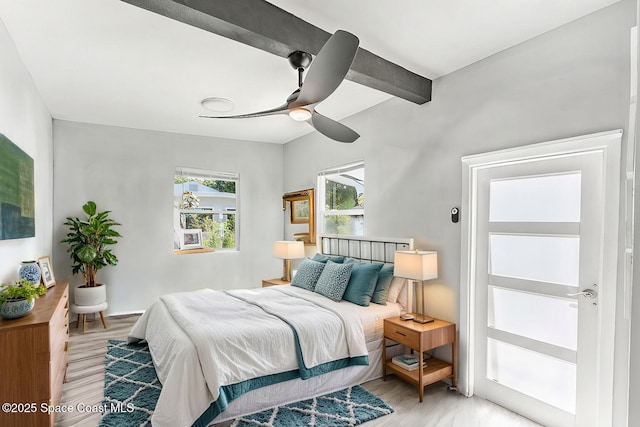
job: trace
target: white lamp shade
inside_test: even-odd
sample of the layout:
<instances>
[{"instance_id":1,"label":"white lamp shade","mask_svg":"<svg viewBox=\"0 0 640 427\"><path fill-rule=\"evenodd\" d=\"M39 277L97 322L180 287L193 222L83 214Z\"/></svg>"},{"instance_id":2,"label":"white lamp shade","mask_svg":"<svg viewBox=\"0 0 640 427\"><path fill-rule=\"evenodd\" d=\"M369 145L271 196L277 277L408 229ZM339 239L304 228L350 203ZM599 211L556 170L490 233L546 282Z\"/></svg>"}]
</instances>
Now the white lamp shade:
<instances>
[{"instance_id":1,"label":"white lamp shade","mask_svg":"<svg viewBox=\"0 0 640 427\"><path fill-rule=\"evenodd\" d=\"M396 251L394 258L394 275L400 277L415 280L426 280L438 278L437 261L437 252L433 251Z\"/></svg>"},{"instance_id":2,"label":"white lamp shade","mask_svg":"<svg viewBox=\"0 0 640 427\"><path fill-rule=\"evenodd\" d=\"M286 259L299 259L305 257L304 248L304 242L300 241L275 241L273 244L273 256L277 258Z\"/></svg>"}]
</instances>

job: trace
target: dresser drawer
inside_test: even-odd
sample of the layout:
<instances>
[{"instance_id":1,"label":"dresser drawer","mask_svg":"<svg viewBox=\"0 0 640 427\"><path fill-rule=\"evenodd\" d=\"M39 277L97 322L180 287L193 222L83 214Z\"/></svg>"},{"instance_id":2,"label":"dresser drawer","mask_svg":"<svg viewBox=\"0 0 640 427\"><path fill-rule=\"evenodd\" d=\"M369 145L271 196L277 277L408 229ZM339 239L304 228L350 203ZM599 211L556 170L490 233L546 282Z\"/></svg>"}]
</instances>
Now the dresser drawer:
<instances>
[{"instance_id":1,"label":"dresser drawer","mask_svg":"<svg viewBox=\"0 0 640 427\"><path fill-rule=\"evenodd\" d=\"M68 296L68 288L61 296L59 301L53 313L49 322L50 334L50 345L53 345L60 335L64 334L68 336L68 313L69 309Z\"/></svg>"},{"instance_id":2,"label":"dresser drawer","mask_svg":"<svg viewBox=\"0 0 640 427\"><path fill-rule=\"evenodd\" d=\"M51 318L49 325L50 357L49 370L51 388L49 396L52 405L59 404L62 392L62 385L65 376L67 363L67 348L68 344L69 322L68 313L69 309L68 298L68 289L61 297L59 302Z\"/></svg>"},{"instance_id":3,"label":"dresser drawer","mask_svg":"<svg viewBox=\"0 0 640 427\"><path fill-rule=\"evenodd\" d=\"M420 345L420 333L406 328L385 322L384 329L384 336L387 338L415 349L418 349Z\"/></svg>"}]
</instances>

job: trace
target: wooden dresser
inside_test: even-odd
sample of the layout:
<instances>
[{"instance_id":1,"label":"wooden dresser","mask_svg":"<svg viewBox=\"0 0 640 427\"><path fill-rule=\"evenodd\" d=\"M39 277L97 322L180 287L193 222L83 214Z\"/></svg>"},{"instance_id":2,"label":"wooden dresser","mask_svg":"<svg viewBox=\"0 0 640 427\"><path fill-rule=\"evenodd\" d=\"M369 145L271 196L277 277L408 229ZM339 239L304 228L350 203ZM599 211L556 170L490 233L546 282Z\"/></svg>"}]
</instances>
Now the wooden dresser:
<instances>
[{"instance_id":1,"label":"wooden dresser","mask_svg":"<svg viewBox=\"0 0 640 427\"><path fill-rule=\"evenodd\" d=\"M0 319L0 402L3 406L0 410L0 426L54 426L55 412L47 415L47 407L60 404L67 365L67 351L69 332L69 314L68 281L58 281L46 294L38 298L31 313L21 318L10 320Z\"/></svg>"}]
</instances>

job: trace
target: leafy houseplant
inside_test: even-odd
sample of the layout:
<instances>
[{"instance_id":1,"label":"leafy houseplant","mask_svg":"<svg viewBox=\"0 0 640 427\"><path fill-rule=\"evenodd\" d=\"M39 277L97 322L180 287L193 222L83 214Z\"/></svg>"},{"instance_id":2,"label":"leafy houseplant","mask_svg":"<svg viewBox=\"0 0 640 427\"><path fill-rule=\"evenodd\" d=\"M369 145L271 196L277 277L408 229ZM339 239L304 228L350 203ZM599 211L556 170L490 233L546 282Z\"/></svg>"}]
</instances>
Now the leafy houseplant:
<instances>
[{"instance_id":1,"label":"leafy houseplant","mask_svg":"<svg viewBox=\"0 0 640 427\"><path fill-rule=\"evenodd\" d=\"M43 284L36 285L25 279L21 279L11 284L3 284L0 288L0 316L6 319L13 319L25 316L33 309L35 303L34 299L46 293L46 288Z\"/></svg>"},{"instance_id":2,"label":"leafy houseplant","mask_svg":"<svg viewBox=\"0 0 640 427\"><path fill-rule=\"evenodd\" d=\"M46 287L41 284L37 286L25 279L21 279L11 284L3 284L0 288L0 306L11 300L24 299L30 302L35 298L46 293Z\"/></svg>"},{"instance_id":3,"label":"leafy houseplant","mask_svg":"<svg viewBox=\"0 0 640 427\"><path fill-rule=\"evenodd\" d=\"M96 205L93 201L89 201L82 207L87 216L85 219L67 217L65 223L70 229L62 243L70 244L68 251L72 260L72 274L83 272L86 287L97 287L96 278L97 271L108 265L116 265L118 261L117 257L106 247L117 243L116 238L121 237L120 233L111 228L120 224L109 218L110 211L98 212Z\"/></svg>"}]
</instances>

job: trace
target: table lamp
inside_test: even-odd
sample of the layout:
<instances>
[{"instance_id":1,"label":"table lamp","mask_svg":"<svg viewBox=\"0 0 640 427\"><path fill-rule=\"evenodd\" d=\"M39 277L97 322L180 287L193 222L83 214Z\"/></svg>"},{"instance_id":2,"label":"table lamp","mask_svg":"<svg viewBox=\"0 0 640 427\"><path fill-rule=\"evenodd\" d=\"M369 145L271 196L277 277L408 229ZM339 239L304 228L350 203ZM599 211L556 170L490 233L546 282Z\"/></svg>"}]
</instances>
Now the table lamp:
<instances>
[{"instance_id":1,"label":"table lamp","mask_svg":"<svg viewBox=\"0 0 640 427\"><path fill-rule=\"evenodd\" d=\"M420 286L414 286L415 296L415 305L417 313L413 313L413 321L420 323L426 323L431 322L435 319L425 316L425 309L423 289L424 281L437 278L437 252L433 251L416 251L396 251L394 258L394 275L419 282Z\"/></svg>"},{"instance_id":2,"label":"table lamp","mask_svg":"<svg viewBox=\"0 0 640 427\"><path fill-rule=\"evenodd\" d=\"M282 280L290 282L291 280L291 259L300 259L305 257L304 248L304 242L300 241L275 241L273 244L273 257L284 259L283 270L283 275Z\"/></svg>"}]
</instances>

